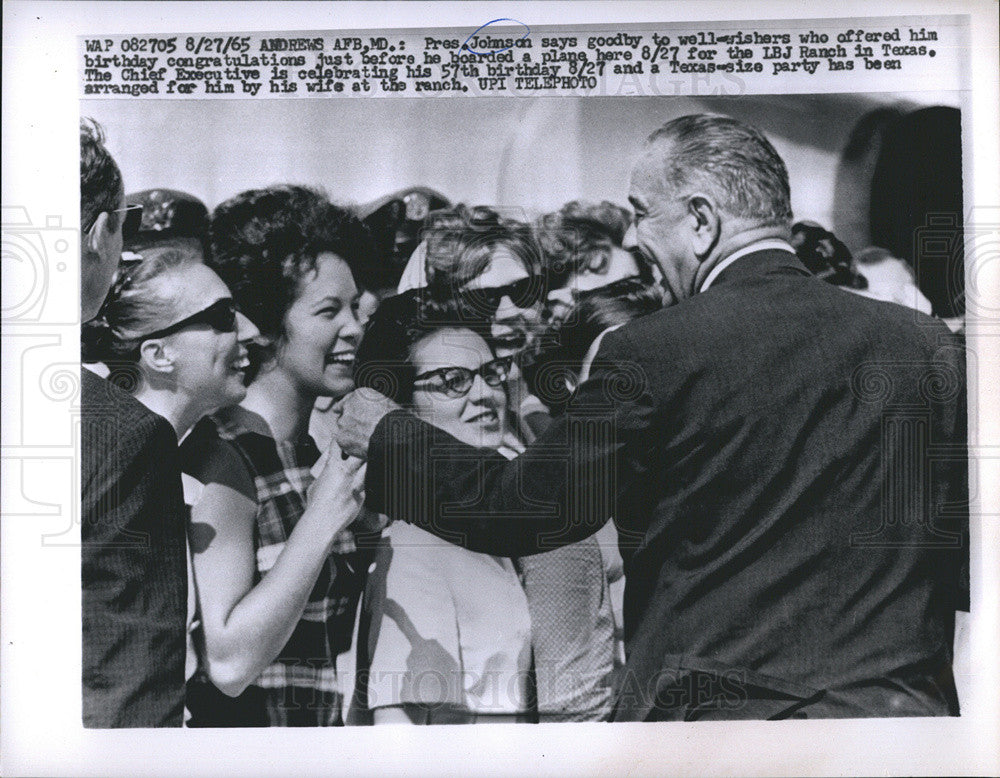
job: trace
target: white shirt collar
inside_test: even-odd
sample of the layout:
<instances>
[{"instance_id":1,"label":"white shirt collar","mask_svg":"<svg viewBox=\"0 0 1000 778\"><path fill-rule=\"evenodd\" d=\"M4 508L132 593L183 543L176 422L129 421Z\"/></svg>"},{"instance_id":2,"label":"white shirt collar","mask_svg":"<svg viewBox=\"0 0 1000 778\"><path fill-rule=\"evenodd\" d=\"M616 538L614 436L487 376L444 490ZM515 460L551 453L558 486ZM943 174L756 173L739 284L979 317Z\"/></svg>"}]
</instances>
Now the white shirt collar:
<instances>
[{"instance_id":1,"label":"white shirt collar","mask_svg":"<svg viewBox=\"0 0 1000 778\"><path fill-rule=\"evenodd\" d=\"M763 250L782 250L795 254L794 248L787 241L775 238L758 240L738 250L721 261L712 269L700 287L699 292L705 292L716 279L719 274L737 260L746 255Z\"/></svg>"}]
</instances>

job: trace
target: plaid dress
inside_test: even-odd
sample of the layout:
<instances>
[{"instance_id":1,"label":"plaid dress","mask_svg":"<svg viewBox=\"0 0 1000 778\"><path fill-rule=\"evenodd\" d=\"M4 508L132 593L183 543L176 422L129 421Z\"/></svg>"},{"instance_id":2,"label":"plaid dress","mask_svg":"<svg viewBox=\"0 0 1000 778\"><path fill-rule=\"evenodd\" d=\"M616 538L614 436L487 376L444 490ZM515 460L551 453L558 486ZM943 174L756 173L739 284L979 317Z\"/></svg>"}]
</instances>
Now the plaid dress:
<instances>
[{"instance_id":1,"label":"plaid dress","mask_svg":"<svg viewBox=\"0 0 1000 778\"><path fill-rule=\"evenodd\" d=\"M356 610L373 551L359 550L354 533L345 529L336 536L332 551L316 581L301 618L283 650L244 693L246 699L265 708L260 722L272 726L333 726L343 724L341 713L343 696L337 679L336 656L350 648ZM307 489L313 479L310 469L319 458L319 450L308 435L297 443L279 442L247 426L246 411L237 406L212 418L218 437L229 442L242 458L254 480L258 506L254 536L256 563L255 583L262 579L274 564L305 509Z\"/></svg>"}]
</instances>

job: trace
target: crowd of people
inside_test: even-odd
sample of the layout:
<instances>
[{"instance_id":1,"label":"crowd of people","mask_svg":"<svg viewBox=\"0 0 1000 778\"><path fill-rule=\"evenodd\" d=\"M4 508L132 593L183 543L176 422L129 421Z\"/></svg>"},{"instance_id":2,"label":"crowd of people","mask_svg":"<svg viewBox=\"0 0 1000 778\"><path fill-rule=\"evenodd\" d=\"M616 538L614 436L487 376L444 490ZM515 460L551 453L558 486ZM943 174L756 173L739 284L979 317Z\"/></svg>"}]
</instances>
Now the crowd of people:
<instances>
[{"instance_id":1,"label":"crowd of people","mask_svg":"<svg viewBox=\"0 0 1000 778\"><path fill-rule=\"evenodd\" d=\"M449 205L425 213L406 266L389 273L385 245L359 213L309 186L286 184L239 192L210 210L194 196L159 189L130 195L95 122L81 124L83 718L86 726L324 726L345 724L597 721L633 719L957 714L951 664L954 612L967 607L967 529L941 505L961 504L966 475L960 464L935 474L934 488L884 521L882 483L904 464L899 440L878 437L897 409L922 405L935 442L964 445L964 379L956 337L931 312L904 263L874 246L859 261L821 225L792 221L785 165L764 136L730 118L702 115L677 118L653 135L633 175L631 206L575 201L531 221L500 207ZM865 364L891 373L885 399L866 402ZM925 392L925 369L945 370L958 392ZM896 262L903 272L869 272Z\"/></svg>"}]
</instances>

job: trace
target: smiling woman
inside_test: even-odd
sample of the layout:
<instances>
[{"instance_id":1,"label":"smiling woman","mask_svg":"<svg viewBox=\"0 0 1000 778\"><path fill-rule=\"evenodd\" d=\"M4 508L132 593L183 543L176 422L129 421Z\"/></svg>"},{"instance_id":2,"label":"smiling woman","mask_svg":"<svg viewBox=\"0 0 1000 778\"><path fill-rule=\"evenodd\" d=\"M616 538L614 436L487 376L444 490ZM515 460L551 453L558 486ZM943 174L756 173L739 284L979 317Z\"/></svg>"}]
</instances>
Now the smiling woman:
<instances>
[{"instance_id":1,"label":"smiling woman","mask_svg":"<svg viewBox=\"0 0 1000 778\"><path fill-rule=\"evenodd\" d=\"M181 439L202 416L242 400L246 393L242 378L249 362L242 342L256 333L251 323L237 312L228 288L214 271L202 264L195 252L180 248L148 249L140 261L122 262L98 316L84 326L84 362L103 362L109 370L111 379L135 395L138 400L170 422Z\"/></svg>"},{"instance_id":2,"label":"smiling woman","mask_svg":"<svg viewBox=\"0 0 1000 778\"><path fill-rule=\"evenodd\" d=\"M408 722L422 724L521 721L531 715L528 690L531 650L531 625L528 604L512 560L472 552L438 539L419 528L400 522L388 527L380 541L366 595L367 623L371 625L361 665L370 664L362 677L361 705L371 712L374 723ZM370 321L358 354L357 385L380 390L421 417L470 445L501 451L509 442L505 385L512 359L496 356L484 338L490 322L455 301L444 304L421 300L417 291L384 300Z\"/></svg>"},{"instance_id":3,"label":"smiling woman","mask_svg":"<svg viewBox=\"0 0 1000 778\"><path fill-rule=\"evenodd\" d=\"M497 356L515 356L508 385L508 408L516 412L529 397L523 380L520 362L532 352L543 329L542 306L546 291L546 281L540 272L541 259L539 246L528 225L520 220L506 217L492 208L481 206L470 208L460 204L453 209L432 214L425 230L427 276L429 292L438 299L446 299L459 293L469 308L490 319L489 340ZM521 434L531 437L515 412L514 421Z\"/></svg>"},{"instance_id":4,"label":"smiling woman","mask_svg":"<svg viewBox=\"0 0 1000 778\"><path fill-rule=\"evenodd\" d=\"M363 472L361 461L329 457L315 480L310 473L320 455L307 431L310 412L319 396L339 397L353 389L352 366L361 331L357 316L360 292L352 270L361 267L373 248L367 230L352 213L332 205L321 193L302 187L282 186L244 192L217 206L211 220L212 264L233 291L234 299L261 333L250 353L249 385L243 402L199 424L183 446L186 472L201 485L192 505L190 536L199 610L198 671L187 687L192 726L334 725L341 723L341 699L335 659L350 646L354 613L367 567L367 555L355 538Z\"/></svg>"}]
</instances>

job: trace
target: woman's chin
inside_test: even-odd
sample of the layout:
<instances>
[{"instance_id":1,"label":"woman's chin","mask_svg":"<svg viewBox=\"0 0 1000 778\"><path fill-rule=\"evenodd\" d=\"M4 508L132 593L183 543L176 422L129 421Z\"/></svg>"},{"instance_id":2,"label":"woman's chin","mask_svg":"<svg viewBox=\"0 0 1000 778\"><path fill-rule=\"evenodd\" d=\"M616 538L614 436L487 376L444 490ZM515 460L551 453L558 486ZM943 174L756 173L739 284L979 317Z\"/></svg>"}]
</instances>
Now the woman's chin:
<instances>
[{"instance_id":1,"label":"woman's chin","mask_svg":"<svg viewBox=\"0 0 1000 778\"><path fill-rule=\"evenodd\" d=\"M226 392L224 401L221 407L226 407L238 404L246 397L247 390L241 381L233 386L228 386Z\"/></svg>"},{"instance_id":2,"label":"woman's chin","mask_svg":"<svg viewBox=\"0 0 1000 778\"><path fill-rule=\"evenodd\" d=\"M330 378L324 381L319 396L339 398L354 390L355 386L352 378Z\"/></svg>"},{"instance_id":3,"label":"woman's chin","mask_svg":"<svg viewBox=\"0 0 1000 778\"><path fill-rule=\"evenodd\" d=\"M479 448L494 449L498 448L501 444L502 440L502 434L500 430L495 428L483 429L472 430L466 437L469 444Z\"/></svg>"}]
</instances>

